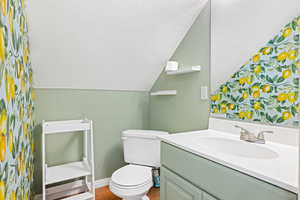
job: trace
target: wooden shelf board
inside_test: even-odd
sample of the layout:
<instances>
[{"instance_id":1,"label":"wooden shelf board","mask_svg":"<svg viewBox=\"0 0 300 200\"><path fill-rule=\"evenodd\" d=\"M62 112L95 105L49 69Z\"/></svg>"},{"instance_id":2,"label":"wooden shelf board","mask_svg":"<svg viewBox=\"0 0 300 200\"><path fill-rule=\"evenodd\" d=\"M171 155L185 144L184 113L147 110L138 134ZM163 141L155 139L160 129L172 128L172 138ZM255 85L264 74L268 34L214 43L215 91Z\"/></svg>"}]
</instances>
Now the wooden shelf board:
<instances>
[{"instance_id":1,"label":"wooden shelf board","mask_svg":"<svg viewBox=\"0 0 300 200\"><path fill-rule=\"evenodd\" d=\"M162 91L151 92L150 95L153 96L161 96L176 95L177 93L177 91L175 90L160 90Z\"/></svg>"},{"instance_id":2,"label":"wooden shelf board","mask_svg":"<svg viewBox=\"0 0 300 200\"><path fill-rule=\"evenodd\" d=\"M48 167L46 171L46 185L56 183L63 181L77 178L85 176L91 175L90 167L84 162L82 161L80 162L74 162L62 165L54 166L52 167Z\"/></svg>"},{"instance_id":3,"label":"wooden shelf board","mask_svg":"<svg viewBox=\"0 0 300 200\"><path fill-rule=\"evenodd\" d=\"M70 120L66 121L56 121L44 122L43 125L43 132L46 134L52 134L59 133L70 132L81 131L90 130L90 125L89 121L81 120Z\"/></svg>"},{"instance_id":4,"label":"wooden shelf board","mask_svg":"<svg viewBox=\"0 0 300 200\"><path fill-rule=\"evenodd\" d=\"M201 71L201 66L193 66L191 67L186 67L179 69L175 71L168 71L166 72L168 76L169 75L175 75L184 74L197 72Z\"/></svg>"}]
</instances>

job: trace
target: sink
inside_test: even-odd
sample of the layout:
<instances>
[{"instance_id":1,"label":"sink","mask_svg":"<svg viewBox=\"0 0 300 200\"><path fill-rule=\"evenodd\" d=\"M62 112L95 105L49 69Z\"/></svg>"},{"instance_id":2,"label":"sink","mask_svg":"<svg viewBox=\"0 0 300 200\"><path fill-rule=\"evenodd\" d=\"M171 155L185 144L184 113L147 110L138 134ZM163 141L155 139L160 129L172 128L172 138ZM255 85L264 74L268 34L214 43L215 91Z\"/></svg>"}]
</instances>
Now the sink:
<instances>
[{"instance_id":1,"label":"sink","mask_svg":"<svg viewBox=\"0 0 300 200\"><path fill-rule=\"evenodd\" d=\"M251 143L247 142L224 138L214 137L204 137L202 138L201 138L197 141L199 145L204 148L214 151L232 155L242 157L252 158L259 159L274 159L278 157L278 154L274 151L261 145Z\"/></svg>"}]
</instances>

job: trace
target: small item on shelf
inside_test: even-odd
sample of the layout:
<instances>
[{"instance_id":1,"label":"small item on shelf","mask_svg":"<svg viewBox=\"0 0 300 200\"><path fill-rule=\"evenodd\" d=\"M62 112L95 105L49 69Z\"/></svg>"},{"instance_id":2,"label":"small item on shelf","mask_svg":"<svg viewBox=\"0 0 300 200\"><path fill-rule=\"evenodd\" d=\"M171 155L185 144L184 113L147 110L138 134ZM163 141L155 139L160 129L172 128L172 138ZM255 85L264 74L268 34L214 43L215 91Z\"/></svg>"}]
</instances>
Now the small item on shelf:
<instances>
[{"instance_id":1,"label":"small item on shelf","mask_svg":"<svg viewBox=\"0 0 300 200\"><path fill-rule=\"evenodd\" d=\"M174 61L169 61L168 60L167 65L165 69L166 72L170 71L174 71L178 70L178 62Z\"/></svg>"}]
</instances>

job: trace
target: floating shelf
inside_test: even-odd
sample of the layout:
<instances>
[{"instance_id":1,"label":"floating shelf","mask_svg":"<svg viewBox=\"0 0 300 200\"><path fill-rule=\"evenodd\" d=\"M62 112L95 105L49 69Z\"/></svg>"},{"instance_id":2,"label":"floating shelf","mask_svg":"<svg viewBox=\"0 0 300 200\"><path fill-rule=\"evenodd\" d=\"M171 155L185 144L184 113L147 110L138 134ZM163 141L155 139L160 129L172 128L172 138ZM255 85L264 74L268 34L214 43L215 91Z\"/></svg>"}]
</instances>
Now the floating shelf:
<instances>
[{"instance_id":1,"label":"floating shelf","mask_svg":"<svg viewBox=\"0 0 300 200\"><path fill-rule=\"evenodd\" d=\"M179 69L175 71L168 71L166 72L168 76L169 75L174 75L185 74L190 73L197 72L201 71L201 66L194 66L190 67L186 67Z\"/></svg>"},{"instance_id":2,"label":"floating shelf","mask_svg":"<svg viewBox=\"0 0 300 200\"><path fill-rule=\"evenodd\" d=\"M151 92L150 95L153 96L161 96L176 95L177 93L177 91L175 90L160 90L162 91Z\"/></svg>"}]
</instances>

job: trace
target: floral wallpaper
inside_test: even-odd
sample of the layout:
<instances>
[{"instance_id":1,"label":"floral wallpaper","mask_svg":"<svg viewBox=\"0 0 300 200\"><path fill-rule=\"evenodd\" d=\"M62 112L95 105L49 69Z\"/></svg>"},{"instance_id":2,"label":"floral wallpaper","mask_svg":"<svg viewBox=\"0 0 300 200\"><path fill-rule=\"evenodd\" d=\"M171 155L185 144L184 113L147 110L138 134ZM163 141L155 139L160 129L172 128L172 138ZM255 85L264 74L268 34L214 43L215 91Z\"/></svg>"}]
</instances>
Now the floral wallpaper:
<instances>
[{"instance_id":1,"label":"floral wallpaper","mask_svg":"<svg viewBox=\"0 0 300 200\"><path fill-rule=\"evenodd\" d=\"M29 49L27 31L26 16L24 12L25 4L24 0L0 0L0 200L30 200L32 195L31 191L33 178L33 154L34 148L32 131L34 124L33 118L34 104L33 106L32 74L31 63L29 57Z\"/></svg>"},{"instance_id":2,"label":"floral wallpaper","mask_svg":"<svg viewBox=\"0 0 300 200\"><path fill-rule=\"evenodd\" d=\"M223 84L211 97L211 110L212 116L222 116L231 119L235 119L249 121L258 121L263 123L290 126L298 126L299 99L298 97L300 58L299 53L300 15L288 24L272 39L264 46L247 62L241 67L239 71L233 74L229 81Z\"/></svg>"}]
</instances>

